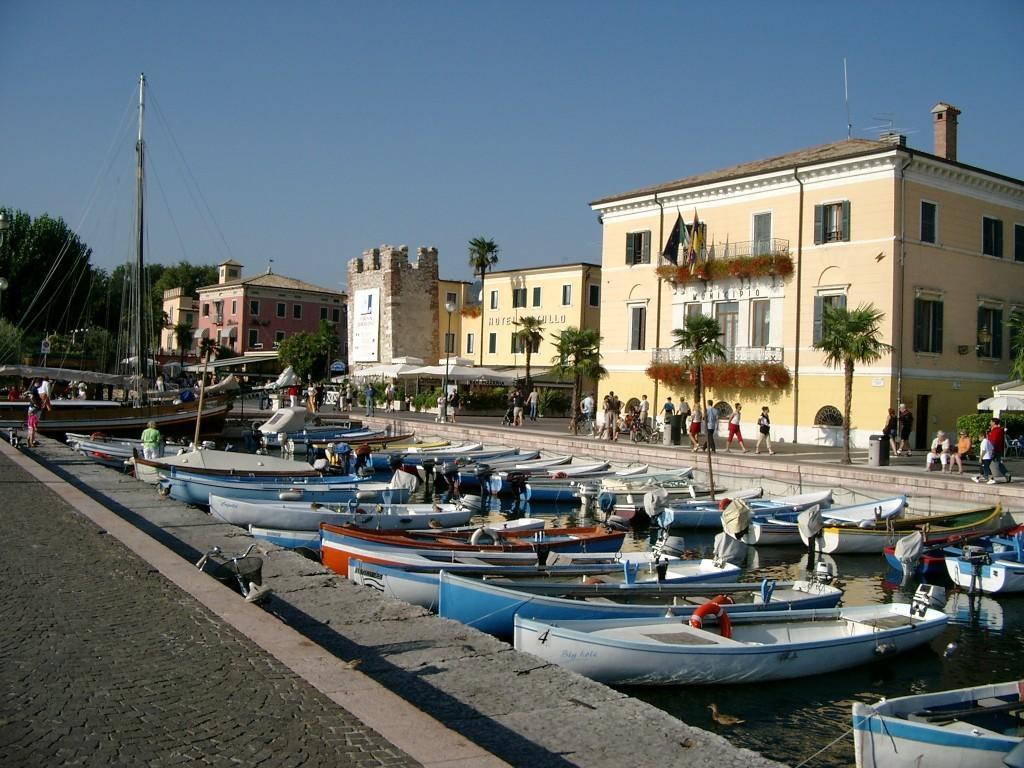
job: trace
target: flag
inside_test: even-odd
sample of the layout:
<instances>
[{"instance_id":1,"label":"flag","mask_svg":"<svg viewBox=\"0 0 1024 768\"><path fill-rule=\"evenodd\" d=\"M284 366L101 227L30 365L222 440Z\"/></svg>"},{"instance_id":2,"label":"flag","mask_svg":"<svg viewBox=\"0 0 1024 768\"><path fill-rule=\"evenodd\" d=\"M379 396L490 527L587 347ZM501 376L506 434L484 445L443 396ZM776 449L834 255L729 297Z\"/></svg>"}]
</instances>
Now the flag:
<instances>
[{"instance_id":1,"label":"flag","mask_svg":"<svg viewBox=\"0 0 1024 768\"><path fill-rule=\"evenodd\" d=\"M710 261L715 257L714 248L715 248L713 236L708 240L711 244L706 248L702 257L702 261L706 263Z\"/></svg>"},{"instance_id":2,"label":"flag","mask_svg":"<svg viewBox=\"0 0 1024 768\"><path fill-rule=\"evenodd\" d=\"M695 213L693 223L690 234L689 240L688 257L687 259L691 275L694 272L698 253L700 252L702 245L702 239L700 231L700 224L695 208Z\"/></svg>"},{"instance_id":3,"label":"flag","mask_svg":"<svg viewBox=\"0 0 1024 768\"><path fill-rule=\"evenodd\" d=\"M685 230L681 216L677 211L677 220L669 236L661 255L674 265L678 264L678 258L680 247L680 232Z\"/></svg>"},{"instance_id":4,"label":"flag","mask_svg":"<svg viewBox=\"0 0 1024 768\"><path fill-rule=\"evenodd\" d=\"M727 233L727 239L724 248L724 252L722 258L727 260L729 257L729 237Z\"/></svg>"}]
</instances>

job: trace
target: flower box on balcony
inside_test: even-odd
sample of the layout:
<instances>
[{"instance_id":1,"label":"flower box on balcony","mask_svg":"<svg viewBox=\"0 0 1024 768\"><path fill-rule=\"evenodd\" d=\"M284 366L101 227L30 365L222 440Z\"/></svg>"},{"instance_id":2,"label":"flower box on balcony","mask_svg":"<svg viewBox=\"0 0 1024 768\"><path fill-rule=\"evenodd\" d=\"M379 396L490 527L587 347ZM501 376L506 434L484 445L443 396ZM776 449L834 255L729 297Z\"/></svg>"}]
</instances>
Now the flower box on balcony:
<instances>
[{"instance_id":1,"label":"flower box on balcony","mask_svg":"<svg viewBox=\"0 0 1024 768\"><path fill-rule=\"evenodd\" d=\"M468 318L479 318L481 314L481 307L478 305L465 305L460 310L460 316Z\"/></svg>"},{"instance_id":2,"label":"flower box on balcony","mask_svg":"<svg viewBox=\"0 0 1024 768\"><path fill-rule=\"evenodd\" d=\"M695 280L712 280L729 278L750 279L757 277L779 277L785 279L792 275L794 268L792 257L787 253L770 253L759 255L711 260L694 264L692 270L690 265L663 265L656 270L659 277L680 285L684 285Z\"/></svg>"},{"instance_id":3,"label":"flower box on balcony","mask_svg":"<svg viewBox=\"0 0 1024 768\"><path fill-rule=\"evenodd\" d=\"M719 389L787 389L791 383L791 376L787 368L780 363L762 362L720 362L705 364L702 369L704 386ZM654 363L646 369L646 375L676 390L683 390L692 387L695 377L694 369L688 363Z\"/></svg>"}]
</instances>

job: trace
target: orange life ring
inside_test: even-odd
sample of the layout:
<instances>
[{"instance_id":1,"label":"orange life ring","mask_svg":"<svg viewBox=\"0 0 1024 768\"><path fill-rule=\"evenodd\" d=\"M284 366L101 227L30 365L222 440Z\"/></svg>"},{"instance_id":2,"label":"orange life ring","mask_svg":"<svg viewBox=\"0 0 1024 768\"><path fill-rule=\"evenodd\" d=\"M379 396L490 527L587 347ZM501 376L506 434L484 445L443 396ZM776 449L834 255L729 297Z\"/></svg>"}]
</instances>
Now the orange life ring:
<instances>
[{"instance_id":1,"label":"orange life ring","mask_svg":"<svg viewBox=\"0 0 1024 768\"><path fill-rule=\"evenodd\" d=\"M703 604L696 609L689 619L689 625L694 628L703 629L703 618L707 616L713 616L717 618L719 632L723 638L731 638L731 622L727 613L723 608L723 604L731 604L735 602L727 595L718 595L708 602Z\"/></svg>"}]
</instances>

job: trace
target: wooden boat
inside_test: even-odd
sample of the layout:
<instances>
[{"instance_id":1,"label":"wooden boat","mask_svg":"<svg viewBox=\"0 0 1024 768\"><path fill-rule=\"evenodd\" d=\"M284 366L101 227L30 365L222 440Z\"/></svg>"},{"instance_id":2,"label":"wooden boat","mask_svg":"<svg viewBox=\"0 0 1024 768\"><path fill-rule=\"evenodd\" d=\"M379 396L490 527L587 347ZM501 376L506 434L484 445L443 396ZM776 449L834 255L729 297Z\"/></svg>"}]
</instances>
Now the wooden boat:
<instances>
[{"instance_id":1,"label":"wooden boat","mask_svg":"<svg viewBox=\"0 0 1024 768\"><path fill-rule=\"evenodd\" d=\"M666 529L685 528L703 528L720 529L722 511L730 498L723 493L724 498L720 501L705 501L697 500L663 508L658 515L659 526ZM828 506L832 498L832 489L828 489L809 493L763 500L752 498L744 499L751 509L753 515L780 517L787 515L794 517L800 512L813 506Z\"/></svg>"},{"instance_id":2,"label":"wooden boat","mask_svg":"<svg viewBox=\"0 0 1024 768\"><path fill-rule=\"evenodd\" d=\"M160 482L160 472L177 469L203 475L246 478L263 477L271 478L278 477L324 477L323 473L306 463L272 456L206 449L200 449L156 459L146 459L137 454L133 460L136 478L155 485Z\"/></svg>"},{"instance_id":3,"label":"wooden boat","mask_svg":"<svg viewBox=\"0 0 1024 768\"><path fill-rule=\"evenodd\" d=\"M321 523L352 526L382 531L395 531L454 527L467 524L474 514L479 513L479 503L435 504L405 504L389 503L385 500L378 504L359 503L354 497L345 505L326 505L304 502L258 502L222 497L211 493L209 497L210 513L227 523L242 527L252 526L299 531L318 531Z\"/></svg>"},{"instance_id":4,"label":"wooden boat","mask_svg":"<svg viewBox=\"0 0 1024 768\"><path fill-rule=\"evenodd\" d=\"M901 515L905 508L907 501L905 495L856 504L830 507L820 514L826 523L830 522L856 524L865 521L886 520ZM799 527L796 521L787 517L763 516L756 514L751 523L749 532L744 539L747 543L760 546L777 545L799 545L801 541Z\"/></svg>"},{"instance_id":5,"label":"wooden boat","mask_svg":"<svg viewBox=\"0 0 1024 768\"><path fill-rule=\"evenodd\" d=\"M620 590L627 585L675 587L685 585L708 584L702 589L717 591L717 582L734 580L740 570L734 566L719 566L709 560L673 561L660 573L654 568L643 569L617 562L614 558L589 558L584 562L561 555L553 555L546 564L484 563L467 558L446 563L440 559L416 561L415 557L398 553L391 562L381 562L381 555L375 552L352 550L346 562L346 576L355 583L373 587L398 599L437 611L440 585L439 573L456 573L482 579L514 579L536 584L532 579L543 579L548 585L578 583L582 578L593 584L592 589ZM337 572L342 561L334 555L332 544L323 544L322 556L324 564ZM623 574L630 573L631 581L623 581Z\"/></svg>"},{"instance_id":6,"label":"wooden boat","mask_svg":"<svg viewBox=\"0 0 1024 768\"><path fill-rule=\"evenodd\" d=\"M320 545L320 539L318 531L287 530L261 527L257 526L249 526L249 533L258 541L285 549L296 549L303 548L319 553Z\"/></svg>"},{"instance_id":7,"label":"wooden boat","mask_svg":"<svg viewBox=\"0 0 1024 768\"><path fill-rule=\"evenodd\" d=\"M934 539L926 544L923 532L915 531L898 539L895 545L885 547L883 553L890 568L931 583L938 583L950 578L946 562L948 557L960 558L966 548L974 548L976 556L978 548L990 554L993 550L1015 552L1017 548L1014 540L1019 534L1024 533L1024 525L1019 525L1002 534L965 539L960 537Z\"/></svg>"},{"instance_id":8,"label":"wooden boat","mask_svg":"<svg viewBox=\"0 0 1024 768\"><path fill-rule=\"evenodd\" d=\"M1001 768L1005 765L1019 765L1022 749L1021 719L1024 715L1023 684L1020 680L930 693L924 693L882 700L873 704L854 702L852 711L856 768ZM1011 752L1016 759L1008 759Z\"/></svg>"},{"instance_id":9,"label":"wooden boat","mask_svg":"<svg viewBox=\"0 0 1024 768\"><path fill-rule=\"evenodd\" d=\"M407 444L414 436L414 432L391 434L383 430L361 430L354 432L342 432L333 434L327 444L336 445L343 443L351 447L363 445L368 445L379 450L384 450L396 443L401 444ZM281 449L292 454L305 454L318 442L308 437L297 436L288 439Z\"/></svg>"},{"instance_id":10,"label":"wooden boat","mask_svg":"<svg viewBox=\"0 0 1024 768\"><path fill-rule=\"evenodd\" d=\"M944 631L949 617L923 603L887 604L829 609L738 614L730 618L731 636L723 637L722 628L695 628L685 618L600 620L543 622L516 615L514 631L515 648L593 679L612 685L659 685L748 683L804 677L851 667L926 644Z\"/></svg>"},{"instance_id":11,"label":"wooden boat","mask_svg":"<svg viewBox=\"0 0 1024 768\"><path fill-rule=\"evenodd\" d=\"M700 583L706 574L696 573L693 580L681 583L561 584L470 578L442 571L439 576L438 614L499 637L509 637L513 634L515 614L542 621L627 618L658 618L671 615L689 617L693 610L716 595L727 594L732 602L721 606L731 615L752 612L835 607L843 593L837 587L814 581L798 581L783 586L770 582L739 584Z\"/></svg>"},{"instance_id":12,"label":"wooden boat","mask_svg":"<svg viewBox=\"0 0 1024 768\"><path fill-rule=\"evenodd\" d=\"M994 536L982 541L959 548L947 547L945 562L947 573L955 585L972 593L978 592L1003 594L1024 592L1024 533L1018 533L1009 538Z\"/></svg>"},{"instance_id":13,"label":"wooden boat","mask_svg":"<svg viewBox=\"0 0 1024 768\"><path fill-rule=\"evenodd\" d=\"M818 552L850 554L881 554L886 545L892 545L901 537L915 530L924 531L926 541L959 537L969 538L1006 531L1016 526L1012 516L1005 512L999 504L994 507L985 507L924 517L901 518L847 525L825 525L812 539ZM808 537L801 530L801 540L808 545Z\"/></svg>"}]
</instances>

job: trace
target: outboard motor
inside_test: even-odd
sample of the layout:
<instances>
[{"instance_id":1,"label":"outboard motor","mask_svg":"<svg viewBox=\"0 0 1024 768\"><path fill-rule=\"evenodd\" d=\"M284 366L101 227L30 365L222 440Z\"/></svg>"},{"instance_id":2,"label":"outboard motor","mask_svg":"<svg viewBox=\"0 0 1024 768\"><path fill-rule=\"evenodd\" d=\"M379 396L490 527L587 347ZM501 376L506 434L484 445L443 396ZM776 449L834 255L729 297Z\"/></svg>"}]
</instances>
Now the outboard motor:
<instances>
[{"instance_id":1,"label":"outboard motor","mask_svg":"<svg viewBox=\"0 0 1024 768\"><path fill-rule=\"evenodd\" d=\"M401 453L391 453L388 458L388 468L393 472L401 468L404 459Z\"/></svg>"},{"instance_id":2,"label":"outboard motor","mask_svg":"<svg viewBox=\"0 0 1024 768\"><path fill-rule=\"evenodd\" d=\"M449 490L448 495L449 500L459 498L459 475L460 469L456 462L446 462L440 466L440 475L444 479Z\"/></svg>"},{"instance_id":3,"label":"outboard motor","mask_svg":"<svg viewBox=\"0 0 1024 768\"><path fill-rule=\"evenodd\" d=\"M924 617L928 608L939 610L944 607L946 600L946 592L945 588L937 585L920 584L914 594L911 602L912 608L910 614Z\"/></svg>"},{"instance_id":4,"label":"outboard motor","mask_svg":"<svg viewBox=\"0 0 1024 768\"><path fill-rule=\"evenodd\" d=\"M433 476L436 463L436 459L424 457L422 460L420 468L421 468L421 472L420 476L425 485L424 491L427 495L429 497L431 493L430 488L431 477Z\"/></svg>"},{"instance_id":5,"label":"outboard motor","mask_svg":"<svg viewBox=\"0 0 1024 768\"><path fill-rule=\"evenodd\" d=\"M477 480L480 491L481 507L485 509L490 493L490 479L493 474L493 470L491 466L487 464L477 464L474 473Z\"/></svg>"},{"instance_id":6,"label":"outboard motor","mask_svg":"<svg viewBox=\"0 0 1024 768\"><path fill-rule=\"evenodd\" d=\"M685 540L682 536L666 535L659 542L659 554L671 555L684 558L686 550Z\"/></svg>"},{"instance_id":7,"label":"outboard motor","mask_svg":"<svg viewBox=\"0 0 1024 768\"><path fill-rule=\"evenodd\" d=\"M513 510L517 512L521 510L521 505L525 498L527 488L528 474L520 471L509 471L506 476L506 480L513 495Z\"/></svg>"}]
</instances>

